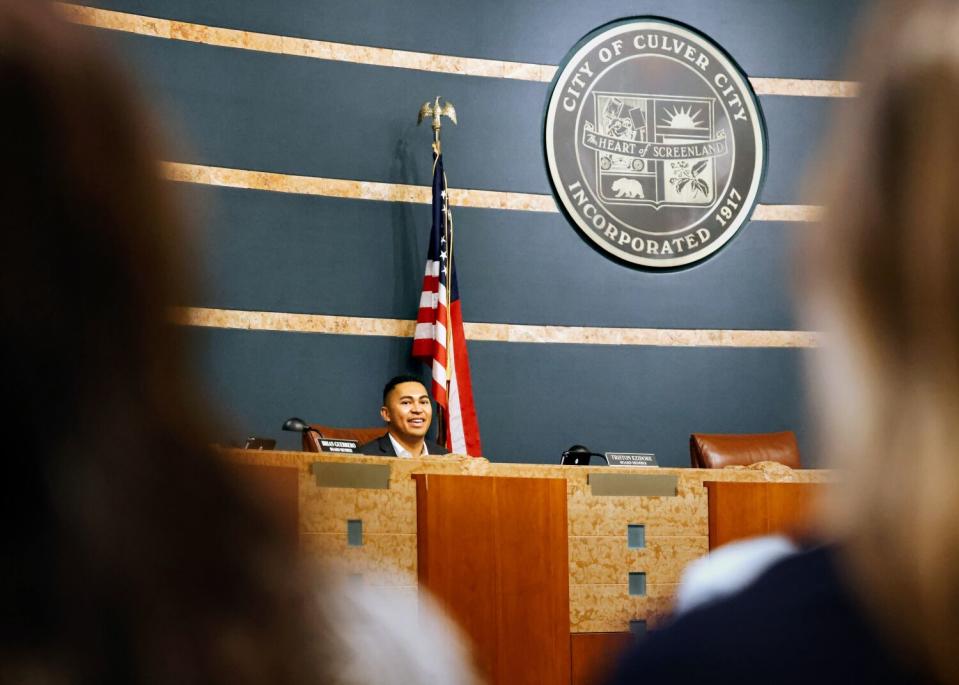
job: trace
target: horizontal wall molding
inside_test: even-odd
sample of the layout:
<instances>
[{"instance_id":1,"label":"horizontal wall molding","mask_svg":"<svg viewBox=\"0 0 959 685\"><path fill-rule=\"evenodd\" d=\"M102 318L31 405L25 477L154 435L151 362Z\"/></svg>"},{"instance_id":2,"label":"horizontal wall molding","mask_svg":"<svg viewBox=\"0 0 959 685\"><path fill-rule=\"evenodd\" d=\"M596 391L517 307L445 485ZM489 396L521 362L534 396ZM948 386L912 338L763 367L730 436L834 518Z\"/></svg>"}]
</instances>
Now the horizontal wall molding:
<instances>
[{"instance_id":1,"label":"horizontal wall molding","mask_svg":"<svg viewBox=\"0 0 959 685\"><path fill-rule=\"evenodd\" d=\"M302 176L173 162L165 162L162 168L166 178L173 181L233 188L342 198L427 204L431 203L431 187L368 181ZM450 200L454 207L465 207L554 213L559 211L551 195L500 191L449 188ZM809 205L757 205L752 218L758 221L808 222L817 221L822 208Z\"/></svg>"},{"instance_id":2,"label":"horizontal wall molding","mask_svg":"<svg viewBox=\"0 0 959 685\"><path fill-rule=\"evenodd\" d=\"M788 348L813 348L821 345L821 334L807 331L631 328L554 326L480 323L464 323L465 334L468 340L525 343L675 347ZM211 328L346 335L412 338L416 321L409 320L288 313L181 307L171 309L170 316L173 322L180 325Z\"/></svg>"},{"instance_id":3,"label":"horizontal wall molding","mask_svg":"<svg viewBox=\"0 0 959 685\"><path fill-rule=\"evenodd\" d=\"M770 205L758 204L755 209L751 218L756 221L799 222L814 222L820 219L822 212L822 207L810 205Z\"/></svg>"},{"instance_id":4,"label":"horizontal wall molding","mask_svg":"<svg viewBox=\"0 0 959 685\"><path fill-rule=\"evenodd\" d=\"M809 97L846 98L857 97L859 90L859 83L849 81L759 77L750 77L749 79L757 95L800 96Z\"/></svg>"},{"instance_id":5,"label":"horizontal wall molding","mask_svg":"<svg viewBox=\"0 0 959 685\"><path fill-rule=\"evenodd\" d=\"M244 31L132 14L66 3L59 3L69 20L82 25L152 37L262 52L377 66L473 76L543 82L551 81L557 69L555 65L549 65L453 56L316 40ZM772 95L839 98L854 97L859 87L855 82L828 80L751 77L750 81L758 95Z\"/></svg>"},{"instance_id":6,"label":"horizontal wall molding","mask_svg":"<svg viewBox=\"0 0 959 685\"><path fill-rule=\"evenodd\" d=\"M431 187L423 186L356 180L291 175L180 163L168 162L163 165L164 174L169 180L234 188L356 199L430 204L431 200ZM449 188L449 197L454 207L472 207L545 212L558 212L555 203L551 195Z\"/></svg>"}]
</instances>

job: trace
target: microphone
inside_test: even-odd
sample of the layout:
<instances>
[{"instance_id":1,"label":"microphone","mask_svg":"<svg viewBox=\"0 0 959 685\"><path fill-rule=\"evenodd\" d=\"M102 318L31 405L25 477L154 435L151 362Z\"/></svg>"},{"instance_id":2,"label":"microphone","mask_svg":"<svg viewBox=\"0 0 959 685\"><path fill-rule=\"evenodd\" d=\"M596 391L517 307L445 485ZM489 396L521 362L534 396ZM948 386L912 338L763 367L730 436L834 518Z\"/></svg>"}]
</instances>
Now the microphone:
<instances>
[{"instance_id":1,"label":"microphone","mask_svg":"<svg viewBox=\"0 0 959 685\"><path fill-rule=\"evenodd\" d=\"M284 422L281 429L285 431L305 433L311 432L314 433L321 438L323 437L319 430L311 426L301 419L296 417L291 417Z\"/></svg>"},{"instance_id":2,"label":"microphone","mask_svg":"<svg viewBox=\"0 0 959 685\"><path fill-rule=\"evenodd\" d=\"M295 417L291 417L284 422L281 430L295 432L299 432L316 431L312 428L306 422L299 418Z\"/></svg>"},{"instance_id":3,"label":"microphone","mask_svg":"<svg viewBox=\"0 0 959 685\"><path fill-rule=\"evenodd\" d=\"M592 452L586 447L582 445L573 445L562 453L561 460L561 465L589 465L592 456L600 457L608 464L608 460L604 454Z\"/></svg>"}]
</instances>

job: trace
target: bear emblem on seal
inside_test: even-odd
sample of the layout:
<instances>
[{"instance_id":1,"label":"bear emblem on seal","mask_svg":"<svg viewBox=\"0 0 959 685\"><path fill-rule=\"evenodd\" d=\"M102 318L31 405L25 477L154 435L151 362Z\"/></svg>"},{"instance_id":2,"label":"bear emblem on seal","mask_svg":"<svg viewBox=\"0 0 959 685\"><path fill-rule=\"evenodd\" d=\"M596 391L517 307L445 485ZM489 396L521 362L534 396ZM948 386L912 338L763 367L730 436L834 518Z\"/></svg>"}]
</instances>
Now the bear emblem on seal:
<instances>
[{"instance_id":1,"label":"bear emblem on seal","mask_svg":"<svg viewBox=\"0 0 959 685\"><path fill-rule=\"evenodd\" d=\"M643 198L645 197L642 185L638 180L625 178L618 178L612 185L612 189L616 194L616 198Z\"/></svg>"}]
</instances>

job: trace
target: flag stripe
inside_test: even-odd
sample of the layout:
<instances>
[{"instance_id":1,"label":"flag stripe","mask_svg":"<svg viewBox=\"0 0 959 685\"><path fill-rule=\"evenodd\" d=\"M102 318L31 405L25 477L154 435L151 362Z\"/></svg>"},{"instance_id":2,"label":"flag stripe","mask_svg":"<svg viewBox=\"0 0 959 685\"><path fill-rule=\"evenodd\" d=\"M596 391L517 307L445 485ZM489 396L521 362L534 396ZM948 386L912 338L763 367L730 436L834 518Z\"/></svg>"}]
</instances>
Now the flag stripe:
<instances>
[{"instance_id":1,"label":"flag stripe","mask_svg":"<svg viewBox=\"0 0 959 685\"><path fill-rule=\"evenodd\" d=\"M448 403L448 419L449 429L448 445L452 452L459 454L468 452L465 434L465 430L462 419L462 410L459 398L459 390L458 375L456 371L456 356L454 352L450 366L451 370L450 389Z\"/></svg>"},{"instance_id":2,"label":"flag stripe","mask_svg":"<svg viewBox=\"0 0 959 685\"><path fill-rule=\"evenodd\" d=\"M482 454L481 442L478 421L474 405L470 370L463 324L461 305L461 301L457 299L451 303L450 312L453 333L452 352L453 367L456 371L451 382L456 384L456 398L469 398L469 402L458 401L457 407L459 416L457 424L460 428L465 446L465 454Z\"/></svg>"}]
</instances>

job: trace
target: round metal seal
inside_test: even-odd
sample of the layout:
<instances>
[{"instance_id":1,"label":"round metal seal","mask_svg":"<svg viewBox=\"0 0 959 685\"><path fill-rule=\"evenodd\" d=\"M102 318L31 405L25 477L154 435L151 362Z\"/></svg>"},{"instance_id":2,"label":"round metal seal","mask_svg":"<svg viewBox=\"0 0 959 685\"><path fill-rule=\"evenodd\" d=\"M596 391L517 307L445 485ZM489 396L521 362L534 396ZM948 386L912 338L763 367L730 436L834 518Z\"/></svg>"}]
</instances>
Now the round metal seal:
<instances>
[{"instance_id":1,"label":"round metal seal","mask_svg":"<svg viewBox=\"0 0 959 685\"><path fill-rule=\"evenodd\" d=\"M662 18L642 17L623 20L598 28L583 38L569 53L553 81L547 102L544 127L546 160L553 193L570 221L605 253L642 267L659 269L681 267L711 256L732 238L752 213L764 175L767 157L765 122L747 77L718 45L689 27Z\"/></svg>"}]
</instances>

